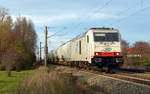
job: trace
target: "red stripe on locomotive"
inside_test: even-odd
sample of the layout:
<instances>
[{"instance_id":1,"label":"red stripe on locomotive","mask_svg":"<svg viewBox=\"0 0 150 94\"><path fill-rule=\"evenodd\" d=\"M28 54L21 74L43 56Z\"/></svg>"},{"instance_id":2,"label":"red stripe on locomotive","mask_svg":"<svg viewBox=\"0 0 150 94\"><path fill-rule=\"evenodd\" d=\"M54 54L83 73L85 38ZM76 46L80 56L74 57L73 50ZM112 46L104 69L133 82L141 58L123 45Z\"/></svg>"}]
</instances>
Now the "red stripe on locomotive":
<instances>
[{"instance_id":1,"label":"red stripe on locomotive","mask_svg":"<svg viewBox=\"0 0 150 94\"><path fill-rule=\"evenodd\" d=\"M95 51L94 56L101 56L106 57L107 56L111 57L112 55L112 57L117 56L121 56L121 52L96 52Z\"/></svg>"}]
</instances>

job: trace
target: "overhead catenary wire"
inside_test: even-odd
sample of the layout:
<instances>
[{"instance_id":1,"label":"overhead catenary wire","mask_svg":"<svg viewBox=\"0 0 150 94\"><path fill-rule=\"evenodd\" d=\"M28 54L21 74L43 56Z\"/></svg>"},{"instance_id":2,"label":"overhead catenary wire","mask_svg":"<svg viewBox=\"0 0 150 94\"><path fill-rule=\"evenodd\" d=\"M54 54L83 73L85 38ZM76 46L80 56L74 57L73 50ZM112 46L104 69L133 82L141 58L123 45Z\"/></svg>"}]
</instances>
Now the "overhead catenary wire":
<instances>
[{"instance_id":1,"label":"overhead catenary wire","mask_svg":"<svg viewBox=\"0 0 150 94\"><path fill-rule=\"evenodd\" d=\"M111 3L113 0L110 0L108 1L100 8L93 12L95 13L92 14L99 12ZM83 22L83 21L79 23L72 28L72 29L77 28L79 27L77 26L80 26ZM91 19L89 18L93 16L89 15L84 19L85 21Z\"/></svg>"},{"instance_id":2,"label":"overhead catenary wire","mask_svg":"<svg viewBox=\"0 0 150 94\"><path fill-rule=\"evenodd\" d=\"M114 23L109 25L113 25L121 22L128 18L128 17L133 16L141 11L143 11L149 8L150 7L146 7L144 8L143 8L139 10L138 10L135 12L129 15L124 17L118 21L117 21ZM109 1L105 3L103 7L95 11L96 12L98 12L102 10L103 9L113 1L111 0L109 0ZM131 9L133 9L133 7L129 8L128 8L123 11L122 11L119 13L117 14L119 15L128 11ZM79 25L80 27L83 22L81 22L77 24L73 27L71 29L72 31L75 27L75 29L79 27ZM84 20L86 20L90 18L91 16L92 18L92 15L88 15ZM61 31L67 30L65 29ZM139 4L138 3L138 5L139 5ZM80 19L81 19L81 18L80 17Z\"/></svg>"},{"instance_id":3,"label":"overhead catenary wire","mask_svg":"<svg viewBox=\"0 0 150 94\"><path fill-rule=\"evenodd\" d=\"M115 14L118 16L119 16L129 11L130 10L135 9L135 7L129 7L125 9L124 10L117 13ZM134 4L137 6L141 6L141 2L144 3L144 1L140 0L139 0L140 2ZM108 22L109 21L102 23L104 24L108 23ZM88 27L83 27L86 28ZM111 24L109 24L109 25L110 25Z\"/></svg>"},{"instance_id":4,"label":"overhead catenary wire","mask_svg":"<svg viewBox=\"0 0 150 94\"><path fill-rule=\"evenodd\" d=\"M116 14L117 15L121 15L129 11L130 10L136 8L134 7L129 7L124 10ZM141 0L140 1L140 2L134 4L137 6L139 6L140 5L141 7ZM142 1L142 3L143 3L143 2Z\"/></svg>"},{"instance_id":5,"label":"overhead catenary wire","mask_svg":"<svg viewBox=\"0 0 150 94\"><path fill-rule=\"evenodd\" d=\"M113 1L114 0L110 0L108 1L100 8L96 10L93 14L101 11ZM90 17L94 16L92 15L93 16L90 15L86 17L88 18L85 19L85 21L90 19ZM76 27L73 28L77 28L77 26L79 26L84 22L80 22L79 25L78 23ZM84 29L87 28L87 27L84 27ZM89 29L90 28L88 28L88 29Z\"/></svg>"},{"instance_id":6,"label":"overhead catenary wire","mask_svg":"<svg viewBox=\"0 0 150 94\"><path fill-rule=\"evenodd\" d=\"M50 38L56 36L57 34L66 29L68 28L64 27L60 32L60 30L49 36L47 37Z\"/></svg>"},{"instance_id":7,"label":"overhead catenary wire","mask_svg":"<svg viewBox=\"0 0 150 94\"><path fill-rule=\"evenodd\" d=\"M130 14L115 22L110 24L108 24L108 26L112 25L116 23L117 24L123 21L128 18L128 17L133 16L138 13L138 12L143 11L149 7L147 7L143 8L143 4L146 3L142 0L139 0L139 2L135 4L138 6L139 6L140 9L131 14ZM121 15L132 9L135 9L135 7L130 7L116 14L117 16L120 15Z\"/></svg>"},{"instance_id":8,"label":"overhead catenary wire","mask_svg":"<svg viewBox=\"0 0 150 94\"><path fill-rule=\"evenodd\" d=\"M142 11L144 11L150 8L150 6L143 8L139 10L138 10L135 12L127 16L126 16L119 20L114 23L110 24L109 25L109 26L118 24L119 23L125 20L129 17L133 16Z\"/></svg>"},{"instance_id":9,"label":"overhead catenary wire","mask_svg":"<svg viewBox=\"0 0 150 94\"><path fill-rule=\"evenodd\" d=\"M113 0L108 0L102 7L97 9L96 11L94 7L94 11L93 14L99 12L111 3ZM47 37L49 38L53 37L65 31L67 28L66 27L62 29L61 32L59 31L56 32L50 36ZM77 24L73 27L69 29L71 29L71 30L75 28L77 28L84 22L81 22ZM89 18L93 16L94 15L89 15L84 19L83 20L87 21L85 20L91 19ZM78 19L81 20L81 18ZM70 32L66 33L67 34Z\"/></svg>"},{"instance_id":10,"label":"overhead catenary wire","mask_svg":"<svg viewBox=\"0 0 150 94\"><path fill-rule=\"evenodd\" d=\"M97 8L97 9L96 11L94 7L94 11L93 14L100 11L110 4L113 0L108 0L101 8ZM81 18L80 18L78 19L79 23L74 25L72 28L69 28L71 30L78 28L83 22L84 21L80 22ZM93 16L91 15L89 15L83 19L83 20L87 21L85 20L91 19L89 18ZM65 28L61 30L61 34L63 32L66 34L70 33L68 32L69 33L65 33L65 29L67 31L66 29L69 29L67 28ZM60 33L58 30L57 34ZM53 35L49 37L52 37L56 34ZM97 3L96 2L96 4L97 4Z\"/></svg>"},{"instance_id":11,"label":"overhead catenary wire","mask_svg":"<svg viewBox=\"0 0 150 94\"><path fill-rule=\"evenodd\" d=\"M146 7L139 10L123 18L116 22L118 23L122 21L131 16L133 16L138 13L138 12L143 11L149 8L150 8L150 6L148 7ZM124 10L117 14L119 15L131 9L133 9L133 7L129 8L131 7L128 8ZM112 1L113 0L109 0L102 8L102 9ZM82 22L78 24L77 25L77 26L81 24ZM140 3L138 3L136 4L140 5ZM89 14L89 16L87 18L91 16Z\"/></svg>"},{"instance_id":12,"label":"overhead catenary wire","mask_svg":"<svg viewBox=\"0 0 150 94\"><path fill-rule=\"evenodd\" d=\"M54 32L56 33L52 35L47 38L52 37L59 33L63 33L63 32L66 33L64 31L69 28L65 27L63 29L56 32ZM81 18L76 19L79 20L81 20ZM75 22L71 23L69 24L75 24L73 23ZM96 4L97 4L97 3L96 2ZM62 32L60 32L60 31L61 31Z\"/></svg>"}]
</instances>

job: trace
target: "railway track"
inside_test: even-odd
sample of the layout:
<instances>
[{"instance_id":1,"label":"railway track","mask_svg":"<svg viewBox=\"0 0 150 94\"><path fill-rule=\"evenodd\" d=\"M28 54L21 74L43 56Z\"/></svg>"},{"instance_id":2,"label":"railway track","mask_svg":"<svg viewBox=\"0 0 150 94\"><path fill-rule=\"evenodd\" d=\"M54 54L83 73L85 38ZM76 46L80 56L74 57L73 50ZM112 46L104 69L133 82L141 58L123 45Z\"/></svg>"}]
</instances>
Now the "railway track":
<instances>
[{"instance_id":1,"label":"railway track","mask_svg":"<svg viewBox=\"0 0 150 94\"><path fill-rule=\"evenodd\" d=\"M150 72L143 72L146 74L150 74Z\"/></svg>"},{"instance_id":2,"label":"railway track","mask_svg":"<svg viewBox=\"0 0 150 94\"><path fill-rule=\"evenodd\" d=\"M134 72L132 71L133 72L127 71L129 73L115 72L114 74L110 74L103 72L91 70L87 70L81 69L81 71L86 72L88 72L100 75L100 76L104 76L114 78L120 80L122 80L134 83L141 84L146 86L150 86L150 75L149 77L143 76L136 74L133 74L135 73L137 72L132 73ZM149 73L150 72L146 73L149 74ZM143 73L145 73L144 71Z\"/></svg>"},{"instance_id":3,"label":"railway track","mask_svg":"<svg viewBox=\"0 0 150 94\"><path fill-rule=\"evenodd\" d=\"M117 72L117 74L125 76L132 77L145 80L150 80L150 77L140 75L136 74L132 74L126 73Z\"/></svg>"},{"instance_id":4,"label":"railway track","mask_svg":"<svg viewBox=\"0 0 150 94\"><path fill-rule=\"evenodd\" d=\"M150 74L150 70L142 69L129 69L123 68L119 68L116 70L122 71L135 73L141 73Z\"/></svg>"},{"instance_id":5,"label":"railway track","mask_svg":"<svg viewBox=\"0 0 150 94\"><path fill-rule=\"evenodd\" d=\"M102 72L97 71L93 71L92 69L92 71L86 70L81 70L83 71L92 73L97 74L101 76L101 75L104 76L118 79L131 82L134 83L140 84L148 86L150 86L150 77L140 76L128 73L125 73L117 72L114 74L110 74Z\"/></svg>"},{"instance_id":6,"label":"railway track","mask_svg":"<svg viewBox=\"0 0 150 94\"><path fill-rule=\"evenodd\" d=\"M122 72L122 70L119 71L118 69L117 72L113 73L115 74L104 73L106 72L101 72L96 70L95 72L95 70L91 70L85 69L84 68L80 69L76 67L71 67L74 68L83 72L87 72L95 74L99 74L97 75L102 76L114 78L120 80L126 81L134 83L141 85L149 86L150 88L150 76L147 77L147 76L138 75L139 73L140 72L126 71L126 73L124 69L123 71L125 72ZM142 73L149 74L150 74L149 72L144 73L146 72L144 72Z\"/></svg>"}]
</instances>

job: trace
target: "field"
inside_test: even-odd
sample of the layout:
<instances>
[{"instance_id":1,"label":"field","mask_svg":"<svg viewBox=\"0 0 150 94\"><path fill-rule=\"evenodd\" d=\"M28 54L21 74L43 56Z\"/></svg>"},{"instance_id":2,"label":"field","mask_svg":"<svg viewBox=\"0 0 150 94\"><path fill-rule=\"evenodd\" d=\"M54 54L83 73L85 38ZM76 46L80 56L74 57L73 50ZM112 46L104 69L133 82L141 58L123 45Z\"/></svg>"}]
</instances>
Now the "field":
<instances>
[{"instance_id":1,"label":"field","mask_svg":"<svg viewBox=\"0 0 150 94\"><path fill-rule=\"evenodd\" d=\"M17 71L12 71L11 76L12 77L7 77L6 71L0 71L0 94L9 94L9 92L11 92L17 89L17 88L19 84L18 84L20 80L25 76L23 75L30 74L31 74L35 72L35 70L25 70L27 71L15 72Z\"/></svg>"}]
</instances>

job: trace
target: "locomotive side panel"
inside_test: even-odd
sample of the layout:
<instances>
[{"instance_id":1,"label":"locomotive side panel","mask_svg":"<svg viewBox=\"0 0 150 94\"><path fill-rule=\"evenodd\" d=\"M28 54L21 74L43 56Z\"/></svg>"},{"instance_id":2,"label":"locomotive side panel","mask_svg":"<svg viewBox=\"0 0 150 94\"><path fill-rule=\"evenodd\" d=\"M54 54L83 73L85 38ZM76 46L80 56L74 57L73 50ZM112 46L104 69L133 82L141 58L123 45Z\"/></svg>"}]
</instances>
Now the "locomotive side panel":
<instances>
[{"instance_id":1,"label":"locomotive side panel","mask_svg":"<svg viewBox=\"0 0 150 94\"><path fill-rule=\"evenodd\" d=\"M89 30L86 35L85 38L86 36L86 51L85 52L86 58L88 62L88 63L92 63L91 61L91 57L92 58L94 54L93 55L94 51L94 47L93 36L93 31L91 30Z\"/></svg>"}]
</instances>

